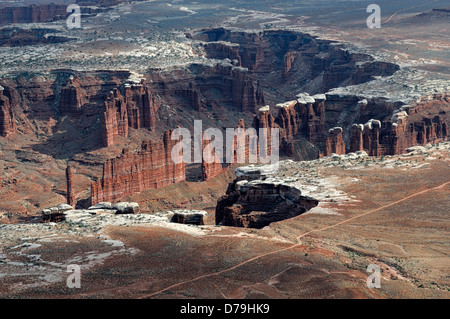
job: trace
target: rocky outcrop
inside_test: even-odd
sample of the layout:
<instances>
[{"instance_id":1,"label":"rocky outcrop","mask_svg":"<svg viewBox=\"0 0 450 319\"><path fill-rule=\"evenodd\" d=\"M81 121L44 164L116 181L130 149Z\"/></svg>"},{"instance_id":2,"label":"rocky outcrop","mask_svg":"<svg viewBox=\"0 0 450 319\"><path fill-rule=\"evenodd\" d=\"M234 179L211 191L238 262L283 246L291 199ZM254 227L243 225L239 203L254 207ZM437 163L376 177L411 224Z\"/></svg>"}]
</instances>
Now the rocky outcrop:
<instances>
[{"instance_id":1,"label":"rocky outcrop","mask_svg":"<svg viewBox=\"0 0 450 319\"><path fill-rule=\"evenodd\" d=\"M5 137L15 132L15 128L14 115L10 101L10 98L4 94L4 88L0 85L0 136Z\"/></svg>"},{"instance_id":2,"label":"rocky outcrop","mask_svg":"<svg viewBox=\"0 0 450 319\"><path fill-rule=\"evenodd\" d=\"M49 22L58 20L66 18L67 12L67 5L59 4L48 4L44 5L36 5L17 7L6 7L0 9L0 25L15 23L32 23Z\"/></svg>"},{"instance_id":3,"label":"rocky outcrop","mask_svg":"<svg viewBox=\"0 0 450 319\"><path fill-rule=\"evenodd\" d=\"M275 119L270 112L270 107L268 105L258 109L258 112L254 119L252 127L256 129L256 132L258 136L258 143L257 147L258 153L259 158L268 156L269 158L272 154L272 129L276 128ZM279 140L277 144L279 144Z\"/></svg>"},{"instance_id":4,"label":"rocky outcrop","mask_svg":"<svg viewBox=\"0 0 450 319\"><path fill-rule=\"evenodd\" d=\"M67 84L61 89L60 102L60 110L61 114L75 114L79 113L82 107L85 102L85 97L86 93L80 86L80 82L78 78L75 79L72 75Z\"/></svg>"},{"instance_id":5,"label":"rocky outcrop","mask_svg":"<svg viewBox=\"0 0 450 319\"><path fill-rule=\"evenodd\" d=\"M326 143L325 147L324 156L328 156L334 153L335 154L345 154L346 152L346 147L343 137L343 129L340 127L336 127L329 130L329 134Z\"/></svg>"},{"instance_id":6,"label":"rocky outcrop","mask_svg":"<svg viewBox=\"0 0 450 319\"><path fill-rule=\"evenodd\" d=\"M215 150L212 146L211 141L211 137L205 132L202 139L203 145L203 152L201 169L202 173L202 177L205 182L217 176L223 172L222 163L224 158L220 158L219 154L215 152Z\"/></svg>"},{"instance_id":7,"label":"rocky outcrop","mask_svg":"<svg viewBox=\"0 0 450 319\"><path fill-rule=\"evenodd\" d=\"M235 67L232 72L233 79L232 86L232 91L233 101L235 105L243 111L256 112L258 105L261 100L263 95L261 91L258 91L258 88L253 80L247 76L247 70L243 68Z\"/></svg>"},{"instance_id":8,"label":"rocky outcrop","mask_svg":"<svg viewBox=\"0 0 450 319\"><path fill-rule=\"evenodd\" d=\"M111 92L104 104L104 109L101 122L102 124L102 138L104 146L108 146L113 145L119 136L128 137L128 115L126 103L123 97L118 89Z\"/></svg>"},{"instance_id":9,"label":"rocky outcrop","mask_svg":"<svg viewBox=\"0 0 450 319\"><path fill-rule=\"evenodd\" d=\"M66 191L67 203L68 205L73 206L75 205L75 200L74 196L73 183L74 170L71 166L67 166L66 171L66 175L67 193Z\"/></svg>"},{"instance_id":10,"label":"rocky outcrop","mask_svg":"<svg viewBox=\"0 0 450 319\"><path fill-rule=\"evenodd\" d=\"M277 93L285 94L286 99L290 97L293 90L304 89L311 93L326 92L333 88L367 82L375 76L390 76L399 69L398 65L386 62L378 61L368 55L351 52L341 45L303 33L292 31L269 30L258 32L249 32L237 31L221 28L213 28L188 36L209 43L226 43L239 46L227 50L216 45L210 45L211 50L206 50L207 57L221 59L227 59L239 61L241 66L248 69L250 77L260 81L263 86L269 88L273 87L274 83L285 84ZM211 49L217 46L217 51Z\"/></svg>"},{"instance_id":11,"label":"rocky outcrop","mask_svg":"<svg viewBox=\"0 0 450 319\"><path fill-rule=\"evenodd\" d=\"M286 79L293 66L295 59L299 56L299 52L293 51L291 52L289 52L284 55L281 68L282 74L284 79Z\"/></svg>"},{"instance_id":12,"label":"rocky outcrop","mask_svg":"<svg viewBox=\"0 0 450 319\"><path fill-rule=\"evenodd\" d=\"M448 94L433 94L424 97L411 104L402 106L399 110L395 111L391 118L383 122L372 119L363 125L354 125L352 128L350 151L354 152L361 149L361 134L363 142L363 149L371 156L396 155L405 153L407 148L416 145L424 145L430 143L436 143L448 139L448 132L450 97Z\"/></svg>"},{"instance_id":13,"label":"rocky outcrop","mask_svg":"<svg viewBox=\"0 0 450 319\"><path fill-rule=\"evenodd\" d=\"M140 207L138 203L134 202L119 202L113 205L112 205L111 209L115 211L116 214L138 214L140 211Z\"/></svg>"},{"instance_id":14,"label":"rocky outcrop","mask_svg":"<svg viewBox=\"0 0 450 319\"><path fill-rule=\"evenodd\" d=\"M47 222L59 222L64 221L67 213L73 210L73 207L67 204L62 204L56 207L51 207L42 211L42 219L44 223Z\"/></svg>"},{"instance_id":15,"label":"rocky outcrop","mask_svg":"<svg viewBox=\"0 0 450 319\"><path fill-rule=\"evenodd\" d=\"M147 128L154 131L156 124L155 115L159 105L158 106L154 96L150 90L145 84L143 79L142 82L138 84L125 84L124 91L125 102L126 104L128 116L128 125L134 129Z\"/></svg>"},{"instance_id":16,"label":"rocky outcrop","mask_svg":"<svg viewBox=\"0 0 450 319\"><path fill-rule=\"evenodd\" d=\"M319 145L326 140L325 128L326 124L325 107L326 98L324 94L319 94L312 96L305 93L297 94L297 100L290 101L275 105L279 110L275 122L280 128L280 143L281 149L287 156L292 156L293 152L293 143L297 136L302 136L307 138L311 143Z\"/></svg>"},{"instance_id":17,"label":"rocky outcrop","mask_svg":"<svg viewBox=\"0 0 450 319\"><path fill-rule=\"evenodd\" d=\"M119 215L124 214L140 214L140 207L138 203L134 202L119 202L113 205L110 203L100 203L96 205L91 207L87 210L83 210L75 209L71 206L67 204L62 204L56 207L47 208L42 211L42 218L44 223L49 222L61 222L66 220L72 217L78 216L83 217L89 217L94 215L106 213Z\"/></svg>"},{"instance_id":18,"label":"rocky outcrop","mask_svg":"<svg viewBox=\"0 0 450 319\"><path fill-rule=\"evenodd\" d=\"M118 89L114 89L110 94L105 102L102 117L102 137L104 146L108 146L113 145L119 136L128 137L129 128L139 129L144 128L151 130L155 130L156 125L156 121L155 117L158 106L153 95L148 87L144 86L144 83L130 85L126 84L124 88L123 96Z\"/></svg>"},{"instance_id":19,"label":"rocky outcrop","mask_svg":"<svg viewBox=\"0 0 450 319\"><path fill-rule=\"evenodd\" d=\"M216 209L216 224L226 226L256 228L262 228L272 223L295 217L318 205L318 201L312 198L301 195L301 191L297 188L288 184L281 180L271 178L251 180L253 181L237 179L229 185L226 195L218 201Z\"/></svg>"},{"instance_id":20,"label":"rocky outcrop","mask_svg":"<svg viewBox=\"0 0 450 319\"><path fill-rule=\"evenodd\" d=\"M28 29L24 29L17 27L5 27L0 29L0 47L10 47L25 46L43 44L49 44L62 43L74 40L75 38L66 37L59 34L53 34L57 32L53 29L38 28Z\"/></svg>"},{"instance_id":21,"label":"rocky outcrop","mask_svg":"<svg viewBox=\"0 0 450 319\"><path fill-rule=\"evenodd\" d=\"M147 189L158 189L169 185L178 183L186 179L184 162L179 163L175 163L171 154L173 148L180 141L175 141L171 140L172 131L167 131L164 136L162 141L143 142L139 152L132 154L125 148L120 157L108 160L103 165L103 173L102 178L96 181L91 184L91 203L94 205L100 202L110 202L122 199L126 196L138 193Z\"/></svg>"},{"instance_id":22,"label":"rocky outcrop","mask_svg":"<svg viewBox=\"0 0 450 319\"><path fill-rule=\"evenodd\" d=\"M189 225L205 225L207 215L206 211L184 210L174 210L176 211L172 211L166 212L166 214L173 215L170 222Z\"/></svg>"},{"instance_id":23,"label":"rocky outcrop","mask_svg":"<svg viewBox=\"0 0 450 319\"><path fill-rule=\"evenodd\" d=\"M364 125L360 124L353 124L351 130L350 151L351 152L355 152L364 150L363 143L363 139Z\"/></svg>"}]
</instances>

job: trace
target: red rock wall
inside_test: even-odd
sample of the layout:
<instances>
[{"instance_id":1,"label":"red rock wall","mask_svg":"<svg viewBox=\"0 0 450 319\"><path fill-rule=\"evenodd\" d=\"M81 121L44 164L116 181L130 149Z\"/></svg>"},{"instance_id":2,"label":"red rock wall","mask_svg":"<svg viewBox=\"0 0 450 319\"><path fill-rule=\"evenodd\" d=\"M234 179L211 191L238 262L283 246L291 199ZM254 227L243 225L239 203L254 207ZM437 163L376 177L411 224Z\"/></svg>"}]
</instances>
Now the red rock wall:
<instances>
[{"instance_id":1,"label":"red rock wall","mask_svg":"<svg viewBox=\"0 0 450 319\"><path fill-rule=\"evenodd\" d=\"M103 145L108 146L113 145L119 136L128 137L128 116L126 104L125 100L117 88L110 95L105 102L104 107L104 111L102 115L102 133Z\"/></svg>"},{"instance_id":2,"label":"red rock wall","mask_svg":"<svg viewBox=\"0 0 450 319\"><path fill-rule=\"evenodd\" d=\"M243 68L234 68L232 72L233 77L232 86L232 93L234 104L243 111L255 112L258 106L257 95L257 88L253 80L249 78Z\"/></svg>"},{"instance_id":3,"label":"red rock wall","mask_svg":"<svg viewBox=\"0 0 450 319\"><path fill-rule=\"evenodd\" d=\"M297 101L287 102L283 104L279 104L279 112L275 121L280 126L280 137L282 150L288 155L292 155L293 147L292 143L296 134L300 134L305 135L312 144L319 144L326 139L325 128L325 99L308 97L307 99L301 98Z\"/></svg>"},{"instance_id":4,"label":"red rock wall","mask_svg":"<svg viewBox=\"0 0 450 319\"><path fill-rule=\"evenodd\" d=\"M195 84L191 82L188 89L180 90L181 95L185 97L189 102L192 108L196 110L197 111L201 111L202 108L201 93L199 89L195 87Z\"/></svg>"},{"instance_id":5,"label":"red rock wall","mask_svg":"<svg viewBox=\"0 0 450 319\"><path fill-rule=\"evenodd\" d=\"M75 203L74 193L73 188L73 182L74 170L71 166L67 166L66 171L67 192L66 194L67 200L67 204L73 207L74 207Z\"/></svg>"},{"instance_id":6,"label":"red rock wall","mask_svg":"<svg viewBox=\"0 0 450 319\"><path fill-rule=\"evenodd\" d=\"M34 23L55 21L57 20L64 19L66 16L67 5L51 4L46 5L35 5L19 7L7 7L0 9L0 25L8 24L13 23Z\"/></svg>"},{"instance_id":7,"label":"red rock wall","mask_svg":"<svg viewBox=\"0 0 450 319\"><path fill-rule=\"evenodd\" d=\"M364 126L360 124L355 124L352 126L351 133L350 148L350 152L364 151L363 142L363 138Z\"/></svg>"},{"instance_id":8,"label":"red rock wall","mask_svg":"<svg viewBox=\"0 0 450 319\"><path fill-rule=\"evenodd\" d=\"M128 137L128 132L130 127L136 129L143 128L147 128L151 130L155 130L156 123L155 116L158 107L154 97L149 88L142 85L134 85L124 87L124 95L122 95L118 89L115 89L108 97L104 104L104 110L102 116L102 133L103 145L108 146L113 145L119 136Z\"/></svg>"},{"instance_id":9,"label":"red rock wall","mask_svg":"<svg viewBox=\"0 0 450 319\"><path fill-rule=\"evenodd\" d=\"M80 86L79 79L75 79L71 77L68 82L66 86L61 89L60 104L60 110L62 114L66 113L70 114L80 112L81 108L85 102L85 97L86 93Z\"/></svg>"},{"instance_id":10,"label":"red rock wall","mask_svg":"<svg viewBox=\"0 0 450 319\"><path fill-rule=\"evenodd\" d=\"M288 53L284 55L281 68L282 74L285 79L288 75L293 65L295 60L300 53L295 51L291 52L288 52Z\"/></svg>"},{"instance_id":11,"label":"red rock wall","mask_svg":"<svg viewBox=\"0 0 450 319\"><path fill-rule=\"evenodd\" d=\"M203 144L203 153L201 171L202 169L202 177L205 182L217 176L223 172L222 163L221 165L222 159L216 158L216 154L213 148L210 152L205 152L205 148L209 145L210 137L205 133L202 140Z\"/></svg>"},{"instance_id":12,"label":"red rock wall","mask_svg":"<svg viewBox=\"0 0 450 319\"><path fill-rule=\"evenodd\" d=\"M423 145L447 140L449 136L448 129L450 102L450 95L446 94L434 94L422 98L417 102L412 103L402 110L393 115L391 120L382 123L381 121L371 120L364 125L364 129L362 134L363 142L363 149L371 156L396 155L405 153L407 148L416 145ZM360 130L352 129L351 144L350 151L355 151L360 150L359 143L361 134Z\"/></svg>"},{"instance_id":13,"label":"red rock wall","mask_svg":"<svg viewBox=\"0 0 450 319\"><path fill-rule=\"evenodd\" d=\"M258 156L260 156L261 150L261 146L264 145L266 146L266 150L265 155L270 157L272 154L271 145L272 147L271 134L271 129L277 127L275 122L275 118L273 116L270 112L270 108L266 107L259 109L258 114L254 119L253 124L253 128L255 128L259 138L257 149L258 149ZM260 129L266 129L266 140L268 141L263 141L263 144L261 144L262 138L264 138L261 134Z\"/></svg>"},{"instance_id":14,"label":"red rock wall","mask_svg":"<svg viewBox=\"0 0 450 319\"><path fill-rule=\"evenodd\" d=\"M329 134L327 138L325 147L324 156L328 156L332 154L332 153L339 154L345 154L346 152L345 143L343 137L343 129L339 127L334 128L329 130Z\"/></svg>"},{"instance_id":15,"label":"red rock wall","mask_svg":"<svg viewBox=\"0 0 450 319\"><path fill-rule=\"evenodd\" d=\"M103 165L103 177L91 184L91 203L94 204L104 201L113 202L121 199L128 195L135 194L147 189L158 189L169 185L178 183L185 180L185 163L175 164L172 158L171 154L173 147L179 142L171 140L172 131L167 131L164 136L162 141L143 142L141 149L138 153L131 154L125 149L120 157L108 160Z\"/></svg>"},{"instance_id":16,"label":"red rock wall","mask_svg":"<svg viewBox=\"0 0 450 319\"><path fill-rule=\"evenodd\" d=\"M9 97L5 95L4 94L4 88L0 86L0 136L6 137L7 136L15 132L14 114L12 110L12 108Z\"/></svg>"}]
</instances>

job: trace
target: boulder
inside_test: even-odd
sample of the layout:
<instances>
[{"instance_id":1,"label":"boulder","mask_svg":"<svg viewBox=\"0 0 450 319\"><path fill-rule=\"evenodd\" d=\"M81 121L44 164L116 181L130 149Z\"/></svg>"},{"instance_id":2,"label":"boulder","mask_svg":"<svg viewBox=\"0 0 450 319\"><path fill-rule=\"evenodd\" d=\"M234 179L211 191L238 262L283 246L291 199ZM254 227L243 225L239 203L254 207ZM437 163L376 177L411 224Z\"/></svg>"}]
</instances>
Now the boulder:
<instances>
[{"instance_id":1,"label":"boulder","mask_svg":"<svg viewBox=\"0 0 450 319\"><path fill-rule=\"evenodd\" d=\"M140 212L140 208L138 203L134 202L121 202L114 204L112 207L113 210L116 210L116 213L119 214L137 214Z\"/></svg>"},{"instance_id":2,"label":"boulder","mask_svg":"<svg viewBox=\"0 0 450 319\"><path fill-rule=\"evenodd\" d=\"M170 222L183 224L198 225L204 225L207 214L208 213L204 211L188 210L175 210L177 211L173 211L173 216Z\"/></svg>"},{"instance_id":3,"label":"boulder","mask_svg":"<svg viewBox=\"0 0 450 319\"><path fill-rule=\"evenodd\" d=\"M58 208L58 212L61 213L71 210L75 209L71 206L67 204L62 204L57 207Z\"/></svg>"}]
</instances>

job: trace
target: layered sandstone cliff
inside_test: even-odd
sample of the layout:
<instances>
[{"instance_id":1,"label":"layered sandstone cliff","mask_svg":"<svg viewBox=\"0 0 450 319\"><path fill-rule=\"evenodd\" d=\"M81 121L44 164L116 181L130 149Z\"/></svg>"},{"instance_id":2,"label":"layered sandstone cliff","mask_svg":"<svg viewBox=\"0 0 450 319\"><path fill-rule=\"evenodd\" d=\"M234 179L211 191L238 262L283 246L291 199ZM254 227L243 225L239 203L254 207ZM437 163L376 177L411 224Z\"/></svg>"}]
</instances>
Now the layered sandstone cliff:
<instances>
[{"instance_id":1,"label":"layered sandstone cliff","mask_svg":"<svg viewBox=\"0 0 450 319\"><path fill-rule=\"evenodd\" d=\"M285 103L276 104L279 110L275 122L280 126L280 144L283 151L289 156L293 154L293 142L298 135L305 136L312 144L319 144L326 139L326 135L324 135L326 118L325 111L325 104L326 98L324 94L320 94L312 96L302 93L297 95L297 100L289 101Z\"/></svg>"},{"instance_id":2,"label":"layered sandstone cliff","mask_svg":"<svg viewBox=\"0 0 450 319\"><path fill-rule=\"evenodd\" d=\"M203 135L202 143L203 143L202 147L203 151L202 163L201 167L202 173L202 177L205 182L217 176L223 172L222 164L223 158L223 154L220 152L216 152L213 143L212 145L211 137L205 132Z\"/></svg>"},{"instance_id":3,"label":"layered sandstone cliff","mask_svg":"<svg viewBox=\"0 0 450 319\"><path fill-rule=\"evenodd\" d=\"M49 22L58 20L66 18L67 12L67 5L59 4L47 4L45 5L36 5L17 7L6 7L0 9L0 25L8 24L13 23L32 23Z\"/></svg>"},{"instance_id":4,"label":"layered sandstone cliff","mask_svg":"<svg viewBox=\"0 0 450 319\"><path fill-rule=\"evenodd\" d=\"M75 207L75 199L73 187L73 183L74 171L73 167L69 166L67 166L66 171L66 176L67 190L66 194L67 204L73 207Z\"/></svg>"},{"instance_id":5,"label":"layered sandstone cliff","mask_svg":"<svg viewBox=\"0 0 450 319\"><path fill-rule=\"evenodd\" d=\"M335 154L345 154L346 152L346 146L343 137L343 129L340 127L336 127L329 130L329 134L327 138L325 147L324 156L328 156L334 153Z\"/></svg>"},{"instance_id":6,"label":"layered sandstone cliff","mask_svg":"<svg viewBox=\"0 0 450 319\"><path fill-rule=\"evenodd\" d=\"M218 201L216 209L216 223L225 226L256 228L263 228L271 223L295 217L318 205L318 201L309 197L303 196L298 188L291 186L283 181L278 179L257 177L253 174L254 170L250 167L252 174L242 174L236 172L238 178L230 184L225 195ZM245 171L245 167L237 170Z\"/></svg>"},{"instance_id":7,"label":"layered sandstone cliff","mask_svg":"<svg viewBox=\"0 0 450 319\"><path fill-rule=\"evenodd\" d=\"M155 141L143 142L140 151L136 153L131 153L125 148L120 157L108 160L103 165L103 173L102 178L92 183L91 188L91 203L94 205L100 202L112 202L124 198L125 196L138 193L146 189L157 189L186 180L184 162L178 163L172 158L172 151L178 142L171 139L172 131L167 131L164 135L162 141Z\"/></svg>"},{"instance_id":8,"label":"layered sandstone cliff","mask_svg":"<svg viewBox=\"0 0 450 319\"><path fill-rule=\"evenodd\" d=\"M391 117L384 120L379 120L371 119L364 124L356 124L352 125L351 130L350 143L348 147L348 151L355 152L363 150L370 156L396 155L405 153L407 148L416 145L424 145L430 143L436 143L448 139L448 124L450 120L449 112L450 104L450 98L448 94L444 93L425 96L412 103L403 106L399 109L395 111ZM325 155L329 155L328 149L334 149L338 155L337 149L342 150L342 139L337 137L330 132L326 146Z\"/></svg>"},{"instance_id":9,"label":"layered sandstone cliff","mask_svg":"<svg viewBox=\"0 0 450 319\"><path fill-rule=\"evenodd\" d=\"M13 133L15 130L14 115L10 101L10 98L4 94L4 89L1 85L0 88L0 136L7 136Z\"/></svg>"},{"instance_id":10,"label":"layered sandstone cliff","mask_svg":"<svg viewBox=\"0 0 450 319\"><path fill-rule=\"evenodd\" d=\"M221 28L214 28L191 35L189 37L205 42L207 57L218 59L228 59L236 61L243 67L249 69L249 75L260 82L264 87L271 88L274 83L284 84L276 94L282 94L287 98L295 90L303 89L311 93L326 92L332 88L363 83L371 80L375 76L389 76L399 70L399 66L388 62L376 61L372 56L365 54L351 53L342 45L333 44L332 41L317 38L308 34L291 31L274 30L257 32L247 32L237 31ZM276 99L267 102L276 104Z\"/></svg>"},{"instance_id":11,"label":"layered sandstone cliff","mask_svg":"<svg viewBox=\"0 0 450 319\"><path fill-rule=\"evenodd\" d=\"M86 94L85 92L81 87L79 78L74 78L72 75L69 80L65 86L61 89L60 102L60 110L61 114L75 114L79 112L85 102L85 98Z\"/></svg>"},{"instance_id":12,"label":"layered sandstone cliff","mask_svg":"<svg viewBox=\"0 0 450 319\"><path fill-rule=\"evenodd\" d=\"M102 116L102 136L104 145L109 146L114 144L118 136L128 137L129 128L139 129L144 128L155 131L156 123L155 117L158 106L153 95L148 87L142 84L125 85L123 95L118 89L114 89L110 94L104 104L104 110Z\"/></svg>"}]
</instances>

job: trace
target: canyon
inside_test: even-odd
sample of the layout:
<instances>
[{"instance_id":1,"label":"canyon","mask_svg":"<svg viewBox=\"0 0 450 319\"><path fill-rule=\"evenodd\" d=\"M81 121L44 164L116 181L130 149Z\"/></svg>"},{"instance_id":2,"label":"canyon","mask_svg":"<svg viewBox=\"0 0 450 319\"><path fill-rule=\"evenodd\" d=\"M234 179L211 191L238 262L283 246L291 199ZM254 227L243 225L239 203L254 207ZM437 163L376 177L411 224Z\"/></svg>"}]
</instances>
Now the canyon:
<instances>
[{"instance_id":1,"label":"canyon","mask_svg":"<svg viewBox=\"0 0 450 319\"><path fill-rule=\"evenodd\" d=\"M182 66L148 69L141 73L126 71L100 71L82 72L71 70L55 70L43 75L18 75L0 79L1 93L0 134L13 139L32 132L52 136L47 120L70 122L71 127L80 132L77 139L67 135L63 137L73 151L53 150L54 155L84 166L88 155L77 154L81 144L87 152L96 152L98 159L90 164L103 166L101 177L90 174L92 181L89 199L92 204L105 201L114 201L150 188L156 189L186 180L184 165L174 165L170 158L170 151L174 144L167 132L181 126L192 130L194 120L199 119L207 126L223 129L236 126L245 128L245 121L255 130L279 128L279 141L280 155L300 160L314 159L318 157L364 151L371 156L400 155L410 146L434 143L448 139L449 93L432 94L406 104L378 97L362 97L335 93L330 89L369 81L375 77L388 77L399 69L399 65L375 60L369 55L351 53L342 45L301 33L289 31L265 31L254 33L239 32L218 28L186 34L187 38L197 41L211 63L192 63ZM222 173L224 168L219 159L208 161L204 159L199 174L201 180L208 181ZM276 91L268 89L276 83ZM248 149L248 137L243 146ZM73 194L67 197L72 204ZM271 154L269 147L264 153ZM291 86L295 81L296 91ZM245 155L247 161L249 154L247 150Z\"/></svg>"},{"instance_id":2,"label":"canyon","mask_svg":"<svg viewBox=\"0 0 450 319\"><path fill-rule=\"evenodd\" d=\"M260 6L249 0L187 2L183 1L76 0L82 10L81 28L69 29L66 24L68 0L0 1L0 262L0 298L172 298L176 299L221 298L331 298L449 298L448 225L450 85L448 53L448 8L432 9L442 2L394 1L382 3L382 28L367 29L366 3L338 1L315 2L267 0ZM66 267L76 264L82 269L81 289L68 289ZM367 288L367 265L381 267L381 289ZM191 133L179 137L177 128ZM265 154L277 161L262 161ZM235 136L226 135L233 127Z\"/></svg>"}]
</instances>

